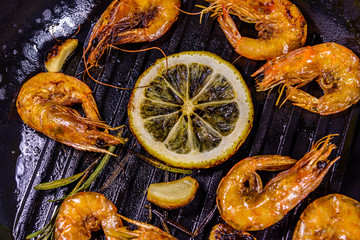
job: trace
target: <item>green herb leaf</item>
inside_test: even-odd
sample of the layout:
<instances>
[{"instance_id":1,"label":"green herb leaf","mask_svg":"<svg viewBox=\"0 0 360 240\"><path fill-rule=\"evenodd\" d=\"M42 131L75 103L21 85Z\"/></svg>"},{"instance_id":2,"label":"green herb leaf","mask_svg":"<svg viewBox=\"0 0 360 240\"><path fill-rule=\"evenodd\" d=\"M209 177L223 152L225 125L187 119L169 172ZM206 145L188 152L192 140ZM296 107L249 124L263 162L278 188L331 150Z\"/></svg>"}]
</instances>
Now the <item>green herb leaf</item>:
<instances>
[{"instance_id":1,"label":"green herb leaf","mask_svg":"<svg viewBox=\"0 0 360 240\"><path fill-rule=\"evenodd\" d=\"M66 178L53 181L52 182L42 183L34 187L37 190L44 190L51 189L67 185L79 179L79 181L72 191L68 194L59 199L49 201L57 201L62 200L80 191L87 189L91 184L97 177L108 162L110 158L116 147L111 145L108 149L108 153L104 155L97 167L91 175L87 178L91 171L93 167L97 164L100 159L95 160L86 170L78 174ZM58 208L55 210L51 220L42 229L35 232L26 236L26 239L30 239L33 238L38 237L38 239L46 240L50 238L54 240L55 221L59 211L60 207L56 207ZM123 132L122 128L116 135L120 137Z\"/></svg>"},{"instance_id":2,"label":"green herb leaf","mask_svg":"<svg viewBox=\"0 0 360 240\"><path fill-rule=\"evenodd\" d=\"M30 234L27 236L26 235L26 239L29 239L34 238L41 234L45 231L45 228L43 228L39 230Z\"/></svg>"},{"instance_id":3,"label":"green herb leaf","mask_svg":"<svg viewBox=\"0 0 360 240\"><path fill-rule=\"evenodd\" d=\"M82 172L72 176L65 178L56 180L49 182L41 183L35 186L34 189L37 190L47 190L56 188L64 186L69 184L75 181L81 177L83 176L86 171L86 170Z\"/></svg>"}]
</instances>

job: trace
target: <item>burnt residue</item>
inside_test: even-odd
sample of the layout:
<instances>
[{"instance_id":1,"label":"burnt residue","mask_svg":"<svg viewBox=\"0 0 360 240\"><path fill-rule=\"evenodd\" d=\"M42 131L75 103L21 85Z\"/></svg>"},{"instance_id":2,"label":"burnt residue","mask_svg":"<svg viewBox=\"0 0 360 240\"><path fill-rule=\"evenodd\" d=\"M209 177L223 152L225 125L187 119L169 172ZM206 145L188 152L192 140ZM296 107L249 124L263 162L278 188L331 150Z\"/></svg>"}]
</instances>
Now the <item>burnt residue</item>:
<instances>
[{"instance_id":1,"label":"burnt residue","mask_svg":"<svg viewBox=\"0 0 360 240\"><path fill-rule=\"evenodd\" d=\"M50 49L46 55L46 59L50 59L57 56L59 54L60 50L60 48L64 42L62 41L58 41L60 42L56 42L52 48Z\"/></svg>"}]
</instances>

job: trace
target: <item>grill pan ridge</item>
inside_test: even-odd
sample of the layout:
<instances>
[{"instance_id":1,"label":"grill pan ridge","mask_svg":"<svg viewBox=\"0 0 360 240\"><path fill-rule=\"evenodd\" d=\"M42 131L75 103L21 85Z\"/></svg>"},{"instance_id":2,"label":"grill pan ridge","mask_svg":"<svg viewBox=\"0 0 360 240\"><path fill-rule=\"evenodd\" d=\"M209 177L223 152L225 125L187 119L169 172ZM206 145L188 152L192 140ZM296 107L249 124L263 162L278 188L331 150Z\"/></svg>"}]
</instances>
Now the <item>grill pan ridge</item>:
<instances>
[{"instance_id":1,"label":"grill pan ridge","mask_svg":"<svg viewBox=\"0 0 360 240\"><path fill-rule=\"evenodd\" d=\"M57 38L67 38L76 32L78 25L82 25L77 36L82 47L86 43L93 25L111 1L88 0L52 1L39 0L32 5L33 1L25 0L20 3L16 2L0 7L0 26L4 33L0 40L0 109L1 113L0 150L2 154L0 181L0 238L9 239L11 234L16 239L23 239L29 234L41 228L49 221L57 203L46 201L62 197L71 188L62 188L46 191L36 191L32 188L39 183L71 176L85 169L97 155L93 153L79 151L56 142L26 126L17 116L14 101L17 91L25 80L44 69L43 62L46 51L57 41L48 33L52 29L58 29ZM300 215L308 204L317 198L330 193L342 193L359 201L360 170L360 105L356 104L344 112L328 116L320 116L293 106L289 101L280 108L275 105L278 94L276 90L269 92L256 92L254 80L249 76L264 63L238 57L224 35L217 21L205 14L201 24L198 16L190 16L182 13L169 31L161 38L151 43L127 44L121 47L128 49L138 49L154 46L161 48L168 55L184 51L205 50L216 54L233 64L241 72L251 92L254 106L254 125L248 137L237 153L224 163L213 168L193 171L192 176L199 182L200 187L194 201L185 207L167 212L169 218L193 232L215 207L216 190L220 180L234 164L245 157L263 154L280 154L299 159L309 150L313 142L329 134L340 134L332 140L338 147L330 157L342 156L326 176L320 186L284 217L281 221L266 229L253 234L260 240L290 240ZM118 158L113 157L89 190L99 192L103 185L119 164L124 164L124 169L102 193L114 203L120 213L130 218L146 222L149 216L145 191L150 183L178 179L184 175L164 172L147 164L128 152L127 148L147 155L130 132L125 130L129 141L117 150ZM303 13L308 23L308 37L306 45L334 41L347 47L360 57L360 7L356 0L331 1L293 0ZM126 88L134 87L137 77L163 55L157 51L149 51L137 53L110 51L103 60L104 65L92 73L100 81ZM127 104L132 90L120 90L102 86L86 78L86 82L92 90L102 118L112 126L127 124ZM82 60L82 48L78 49L65 66L64 73L81 78L81 73L85 70ZM192 239L207 239L212 227L221 220L218 211L200 234ZM181 10L196 12L201 10L194 5L207 5L206 1L182 0ZM256 37L254 26L239 21L234 17L240 32L247 36ZM189 235L170 226L171 234L179 239L190 239ZM276 174L261 173L264 183ZM154 215L151 224L161 227L160 219ZM95 232L92 239L104 239L101 232ZM308 86L309 93L317 92ZM159 213L165 211L154 207Z\"/></svg>"}]
</instances>

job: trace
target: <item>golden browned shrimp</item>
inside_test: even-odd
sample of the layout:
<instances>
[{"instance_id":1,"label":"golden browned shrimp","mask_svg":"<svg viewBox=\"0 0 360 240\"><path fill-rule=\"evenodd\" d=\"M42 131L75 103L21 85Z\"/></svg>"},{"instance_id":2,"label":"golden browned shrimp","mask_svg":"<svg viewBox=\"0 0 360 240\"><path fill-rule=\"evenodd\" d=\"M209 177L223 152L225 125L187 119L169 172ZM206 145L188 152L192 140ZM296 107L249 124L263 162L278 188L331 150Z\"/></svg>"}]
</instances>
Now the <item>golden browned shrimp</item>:
<instances>
[{"instance_id":1,"label":"golden browned shrimp","mask_svg":"<svg viewBox=\"0 0 360 240\"><path fill-rule=\"evenodd\" d=\"M331 194L316 200L309 205L302 214L294 232L293 240L312 240L339 239L356 240L360 239L360 203L352 198L339 194Z\"/></svg>"},{"instance_id":2,"label":"golden browned shrimp","mask_svg":"<svg viewBox=\"0 0 360 240\"><path fill-rule=\"evenodd\" d=\"M209 237L209 240L229 240L233 239L240 240L255 240L257 239L250 234L246 232L239 230L234 229L230 226L228 224L224 224L220 223L221 224L218 224L213 227Z\"/></svg>"},{"instance_id":3,"label":"golden browned shrimp","mask_svg":"<svg viewBox=\"0 0 360 240\"><path fill-rule=\"evenodd\" d=\"M227 38L237 53L250 59L259 60L268 60L303 46L305 43L307 35L307 24L302 14L298 8L288 0L206 0L212 4L203 11L214 11L213 15L218 16L218 21ZM255 23L255 27L258 32L258 39L241 36L234 22L228 13L236 15L243 21L250 23Z\"/></svg>"},{"instance_id":4,"label":"golden browned shrimp","mask_svg":"<svg viewBox=\"0 0 360 240\"><path fill-rule=\"evenodd\" d=\"M90 192L80 192L65 199L61 205L55 224L55 239L60 240L83 240L91 238L91 231L96 231L100 229L100 225L108 240L115 240L119 238L109 237L109 230L124 226L123 225L120 217L117 213L117 210L113 203L100 193Z\"/></svg>"},{"instance_id":5,"label":"golden browned shrimp","mask_svg":"<svg viewBox=\"0 0 360 240\"><path fill-rule=\"evenodd\" d=\"M154 226L136 221L117 214L117 210L113 203L100 193L92 192L79 192L65 199L60 208L55 225L55 239L60 240L86 240L91 238L91 231L96 231L102 228L107 240L131 239L148 240L152 239L167 240L174 240L175 238ZM121 218L130 223L138 226L138 229L131 231L126 227L123 226Z\"/></svg>"},{"instance_id":6,"label":"golden browned shrimp","mask_svg":"<svg viewBox=\"0 0 360 240\"><path fill-rule=\"evenodd\" d=\"M90 88L83 82L73 77L60 73L48 73L40 73L25 82L20 91L16 102L17 110L22 120L29 126L55 140L78 149L92 151L108 153L106 150L99 148L109 145L115 145L126 142L125 140L111 135L106 132L99 131L97 128L109 129L110 127L101 121L97 107ZM81 104L87 118L83 117L75 110L68 107L74 104Z\"/></svg>"},{"instance_id":7,"label":"golden browned shrimp","mask_svg":"<svg viewBox=\"0 0 360 240\"><path fill-rule=\"evenodd\" d=\"M360 97L360 63L359 59L352 51L345 47L335 43L324 43L317 45L304 47L278 57L268 62L253 74L256 78L258 91L264 91L272 88L280 84L284 84L287 88L286 94L288 99L294 102L294 105L298 106L321 115L327 115L343 111L359 101ZM323 97L317 98L297 88L311 82L315 77L317 82L324 92Z\"/></svg>"},{"instance_id":8,"label":"golden browned shrimp","mask_svg":"<svg viewBox=\"0 0 360 240\"><path fill-rule=\"evenodd\" d=\"M271 156L267 155L263 156L248 157L237 163L221 181L217 191L217 205L221 216L229 225L238 230L249 231L262 230L272 225L280 220L293 208L312 191L318 186L329 169L335 163L338 158L332 161L326 160L336 145L330 144L331 134L315 144L311 149L301 160L297 161L289 157L276 155ZM289 169L280 173L274 178L269 181L263 189L261 177L255 171L271 171L285 169L289 168L292 164L293 166Z\"/></svg>"},{"instance_id":9,"label":"golden browned shrimp","mask_svg":"<svg viewBox=\"0 0 360 240\"><path fill-rule=\"evenodd\" d=\"M163 36L166 32L177 19L179 14L180 0L114 0L108 7L102 15L94 27L90 37L86 52L90 51L87 62L91 66L97 66L98 61L105 51L110 45L116 45L128 43L133 43L149 41L153 41Z\"/></svg>"}]
</instances>

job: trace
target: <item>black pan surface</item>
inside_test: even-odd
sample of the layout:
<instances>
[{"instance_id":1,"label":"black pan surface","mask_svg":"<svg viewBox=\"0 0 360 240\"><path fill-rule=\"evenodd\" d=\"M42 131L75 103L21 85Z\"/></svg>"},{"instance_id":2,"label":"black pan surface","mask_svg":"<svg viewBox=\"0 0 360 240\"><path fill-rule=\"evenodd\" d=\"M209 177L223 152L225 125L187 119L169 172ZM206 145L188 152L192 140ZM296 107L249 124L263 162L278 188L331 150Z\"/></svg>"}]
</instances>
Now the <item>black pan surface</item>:
<instances>
[{"instance_id":1,"label":"black pan surface","mask_svg":"<svg viewBox=\"0 0 360 240\"><path fill-rule=\"evenodd\" d=\"M82 50L92 26L111 1L87 0L23 0L0 3L0 154L0 239L24 239L26 235L42 228L50 218L56 204L46 201L59 198L70 190L66 188L40 192L32 188L39 183L70 176L86 168L96 156L92 153L85 153L60 144L33 130L20 120L14 107L14 99L19 88L25 80L44 70L44 55L58 39L70 38L81 27L76 37L80 40L80 47L63 69L66 74L79 77L84 68L81 59ZM278 223L254 235L261 240L290 239L299 216L308 204L315 199L330 193L342 193L359 201L360 170L360 104L356 105L341 113L329 116L319 116L293 106L288 102L280 108L274 105L278 95L277 90L267 93L255 91L254 80L249 76L264 63L241 58L233 63L242 74L251 91L255 111L254 125L246 141L234 156L224 163L214 168L194 171L192 175L200 183L200 188L193 202L186 207L168 212L168 218L177 222L193 232L215 206L216 189L220 180L234 164L245 157L262 154L280 154L299 159L308 151L313 142L329 134L340 134L332 140L338 147L331 157L342 156L326 176L321 185ZM150 183L181 178L180 174L168 174L147 164L124 150L129 147L146 155L146 153L128 131L130 140L122 150L118 150L119 158L112 158L110 163L91 187L91 191L99 191L108 177L123 158L127 159L123 172L103 193L115 204L121 214L140 221L147 221L149 211L143 206L148 205L144 191ZM360 57L360 2L356 0L293 0L303 13L308 23L307 45L333 41L348 47ZM149 43L129 44L123 48L138 49L153 46L162 48L168 55L189 50L204 50L212 52L231 62L238 57L215 20L206 15L199 25L199 17L181 14L178 20L162 39ZM123 87L132 87L141 73L162 56L160 52L152 51L138 53L112 52L104 59L104 66L95 73L99 80ZM126 106L132 91L118 90L98 85L89 80L87 82L93 90L102 118L113 127L127 123ZM217 211L201 234L193 239L207 239L213 225L222 221ZM191 12L197 12L196 4L207 5L204 1L183 0L181 9ZM256 33L252 25L236 22L243 35L255 37ZM170 226L171 233L179 239L190 239L188 235ZM153 217L152 224L160 226L159 218ZM269 180L274 174L263 174L264 181ZM94 233L95 238L102 239L102 233Z\"/></svg>"}]
</instances>

